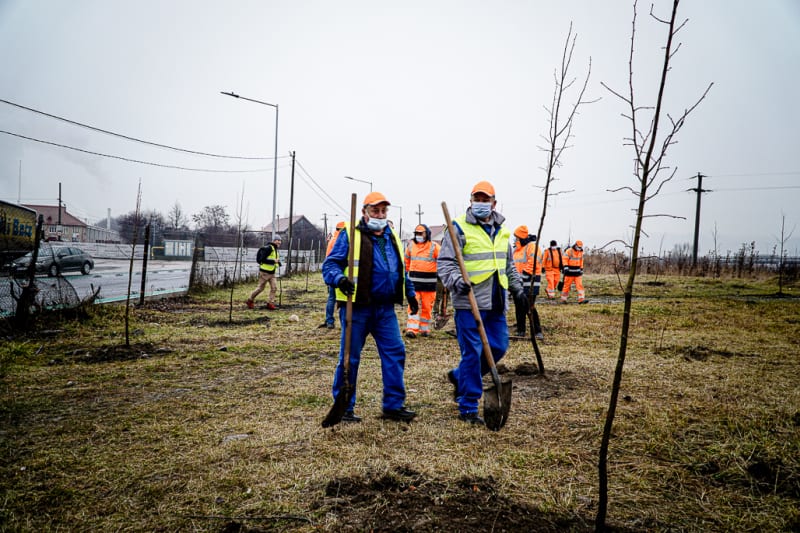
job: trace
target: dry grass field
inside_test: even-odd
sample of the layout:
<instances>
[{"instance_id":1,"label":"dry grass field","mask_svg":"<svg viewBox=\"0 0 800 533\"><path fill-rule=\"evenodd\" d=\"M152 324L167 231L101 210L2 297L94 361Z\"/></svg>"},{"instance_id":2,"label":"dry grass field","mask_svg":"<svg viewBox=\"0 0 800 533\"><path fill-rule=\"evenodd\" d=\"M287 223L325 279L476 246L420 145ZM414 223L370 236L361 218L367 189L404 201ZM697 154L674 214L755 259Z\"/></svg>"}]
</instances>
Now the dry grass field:
<instances>
[{"instance_id":1,"label":"dry grass field","mask_svg":"<svg viewBox=\"0 0 800 533\"><path fill-rule=\"evenodd\" d=\"M331 405L330 388L341 332L323 329L325 290L318 277L283 280L280 311L247 310L243 303L250 286L237 287L232 321L228 317L229 291L217 290L177 300L154 301L132 311L131 348L124 347L123 308L98 305L75 316L41 318L34 333L17 334L4 324L0 369L0 530L14 531L591 531L597 506L597 456L619 343L623 297L616 276L586 276L589 305L539 303L546 338L542 350L547 375L537 375L530 341L514 341L502 365L514 388L510 422L498 433L460 423L444 372L459 360L452 321L430 338L407 340L407 404L420 414L411 425L380 420L380 370L374 344L368 340L361 366L357 411L365 420L324 430L320 424ZM628 353L609 457L609 525L615 531L788 531L800 529L800 296L796 284L778 299L776 280L723 280L661 276L656 283L642 275L636 289Z\"/></svg>"}]
</instances>

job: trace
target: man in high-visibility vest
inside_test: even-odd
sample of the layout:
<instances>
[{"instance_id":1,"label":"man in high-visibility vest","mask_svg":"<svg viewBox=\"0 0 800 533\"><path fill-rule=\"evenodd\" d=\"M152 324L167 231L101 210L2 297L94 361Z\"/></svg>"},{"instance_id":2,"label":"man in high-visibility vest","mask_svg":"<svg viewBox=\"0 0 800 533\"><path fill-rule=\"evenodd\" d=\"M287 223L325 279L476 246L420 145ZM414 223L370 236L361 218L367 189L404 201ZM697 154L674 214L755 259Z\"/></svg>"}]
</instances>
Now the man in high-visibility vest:
<instances>
[{"instance_id":1,"label":"man in high-visibility vest","mask_svg":"<svg viewBox=\"0 0 800 533\"><path fill-rule=\"evenodd\" d=\"M410 422L417 414L405 406L406 393L404 375L406 353L394 306L403 304L404 295L412 311L419 311L413 284L408 278L404 264L403 244L388 225L387 216L390 203L381 192L371 192L364 199L361 218L356 227L354 242L350 243L349 224L340 232L331 251L322 266L323 277L327 285L336 287L336 299L340 302L339 315L342 332L338 364L335 371L332 389L334 400L344 385L344 352L346 329L346 307L343 303L349 294L353 296L351 332L349 384L353 387L353 393L342 419L343 422L360 422L361 418L354 413L357 391L356 387L361 353L368 334L372 335L380 357L383 387L382 404L382 418ZM353 282L348 279L348 257L350 246L354 246Z\"/></svg>"},{"instance_id":2,"label":"man in high-visibility vest","mask_svg":"<svg viewBox=\"0 0 800 533\"><path fill-rule=\"evenodd\" d=\"M409 277L413 283L419 305L418 313L413 313L409 308L406 329L406 337L413 338L418 336L429 337L431 330L432 312L435 299L437 282L436 265L440 248L439 244L431 241L431 232L428 226L423 223L415 227L413 241L409 243L405 250L405 264Z\"/></svg>"},{"instance_id":3,"label":"man in high-visibility vest","mask_svg":"<svg viewBox=\"0 0 800 533\"><path fill-rule=\"evenodd\" d=\"M280 265L279 254L279 248L282 242L280 236L276 236L273 240L258 250L257 255L257 261L259 264L259 280L257 288L252 292L246 302L248 308L253 310L255 298L264 290L267 283L271 286L267 305L267 309L272 310L276 310L275 299L277 292L277 284L275 280L277 270Z\"/></svg>"},{"instance_id":4,"label":"man in high-visibility vest","mask_svg":"<svg viewBox=\"0 0 800 533\"><path fill-rule=\"evenodd\" d=\"M459 419L468 423L483 425L484 421L478 414L479 401L482 395L482 376L490 371L483 355L483 344L471 308L469 293L473 291L495 362L501 359L508 349L509 341L506 313L508 308L508 292L512 294L517 304L524 308L529 304L514 264L510 243L510 232L503 224L505 217L495 210L496 202L494 186L486 180L476 183L471 192L470 204L465 213L453 220L457 242L452 242L449 233L445 233L437 264L438 275L452 296L457 334L461 355L459 366L447 372L447 378L454 387L454 398L459 406ZM462 248L468 279L464 279L458 263L454 246Z\"/></svg>"},{"instance_id":5,"label":"man in high-visibility vest","mask_svg":"<svg viewBox=\"0 0 800 533\"><path fill-rule=\"evenodd\" d=\"M567 303L571 285L575 285L578 295L578 304L585 303L585 293L582 279L584 264L583 242L577 239L573 246L567 249L564 254L564 264L563 268L564 276L564 280L563 289L561 295L561 302L565 304Z\"/></svg>"},{"instance_id":6,"label":"man in high-visibility vest","mask_svg":"<svg viewBox=\"0 0 800 533\"><path fill-rule=\"evenodd\" d=\"M336 301L335 288L336 287L328 286L328 298L326 304L326 316L325 323L320 326L330 329L334 329L335 325L334 318L334 313ZM328 240L325 257L329 256L339 233L339 232L345 228L345 221L339 221L335 227L335 231Z\"/></svg>"},{"instance_id":7,"label":"man in high-visibility vest","mask_svg":"<svg viewBox=\"0 0 800 533\"><path fill-rule=\"evenodd\" d=\"M533 293L534 297L538 295L540 289L543 266L541 255L535 235L529 235L527 226L521 225L514 230L515 243L513 255L515 267L520 277L525 292L529 295L533 283ZM538 313L535 307L525 308L515 304L516 328L516 337L522 337L526 336L526 324L529 311L533 313L534 334L537 339L544 340Z\"/></svg>"},{"instance_id":8,"label":"man in high-visibility vest","mask_svg":"<svg viewBox=\"0 0 800 533\"><path fill-rule=\"evenodd\" d=\"M543 254L543 264L547 281L546 293L548 299L554 299L556 296L556 292L563 268L563 260L562 253L555 240L550 240L550 247L545 250Z\"/></svg>"}]
</instances>

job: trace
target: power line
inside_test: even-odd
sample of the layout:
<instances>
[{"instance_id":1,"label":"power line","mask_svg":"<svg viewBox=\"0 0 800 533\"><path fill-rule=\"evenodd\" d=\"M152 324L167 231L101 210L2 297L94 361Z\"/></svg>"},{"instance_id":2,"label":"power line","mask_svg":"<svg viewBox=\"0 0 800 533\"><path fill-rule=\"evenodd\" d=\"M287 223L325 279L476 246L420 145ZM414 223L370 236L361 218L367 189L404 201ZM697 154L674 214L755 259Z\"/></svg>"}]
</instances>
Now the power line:
<instances>
[{"instance_id":1,"label":"power line","mask_svg":"<svg viewBox=\"0 0 800 533\"><path fill-rule=\"evenodd\" d=\"M334 199L327 192L323 187L318 184L310 174L303 166L299 161L296 161L297 164L302 171L331 202L333 207L335 207L342 212L347 212L348 210L343 207ZM329 201L321 197L325 202Z\"/></svg>"},{"instance_id":2,"label":"power line","mask_svg":"<svg viewBox=\"0 0 800 533\"><path fill-rule=\"evenodd\" d=\"M28 107L2 99L0 99L0 102L25 110L74 125L105 134L132 141L148 145L180 152L218 158L249 160L271 160L276 159L273 157L258 157L236 156L216 154L179 148L167 145L144 140L103 129L75 121L62 117Z\"/></svg>"},{"instance_id":3,"label":"power line","mask_svg":"<svg viewBox=\"0 0 800 533\"><path fill-rule=\"evenodd\" d=\"M773 187L753 187L731 188L723 188L715 189L715 191L751 191L772 190L795 189L800 189L800 186L775 186Z\"/></svg>"},{"instance_id":4,"label":"power line","mask_svg":"<svg viewBox=\"0 0 800 533\"><path fill-rule=\"evenodd\" d=\"M3 130L0 130L1 133L32 141L88 154L120 160L135 163L159 167L186 171L216 173L250 173L261 172L271 170L270 168L245 170L204 169L162 164L128 158L86 150L79 148L34 138Z\"/></svg>"},{"instance_id":5,"label":"power line","mask_svg":"<svg viewBox=\"0 0 800 533\"><path fill-rule=\"evenodd\" d=\"M761 176L784 175L800 175L800 171L785 171L781 172L775 172L757 173L735 174L718 174L707 176L710 177L740 177ZM695 179L693 177L687 179Z\"/></svg>"}]
</instances>

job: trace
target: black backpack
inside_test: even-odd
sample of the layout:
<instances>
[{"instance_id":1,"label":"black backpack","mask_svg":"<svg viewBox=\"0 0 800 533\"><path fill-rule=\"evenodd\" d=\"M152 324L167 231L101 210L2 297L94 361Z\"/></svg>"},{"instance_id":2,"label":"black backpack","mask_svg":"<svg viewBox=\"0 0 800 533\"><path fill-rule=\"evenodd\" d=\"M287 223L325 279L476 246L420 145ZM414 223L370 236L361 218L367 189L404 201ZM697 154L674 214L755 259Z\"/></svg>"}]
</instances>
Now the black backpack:
<instances>
[{"instance_id":1,"label":"black backpack","mask_svg":"<svg viewBox=\"0 0 800 533\"><path fill-rule=\"evenodd\" d=\"M259 249L256 256L256 261L259 265L265 263L271 252L272 243L269 243Z\"/></svg>"}]
</instances>

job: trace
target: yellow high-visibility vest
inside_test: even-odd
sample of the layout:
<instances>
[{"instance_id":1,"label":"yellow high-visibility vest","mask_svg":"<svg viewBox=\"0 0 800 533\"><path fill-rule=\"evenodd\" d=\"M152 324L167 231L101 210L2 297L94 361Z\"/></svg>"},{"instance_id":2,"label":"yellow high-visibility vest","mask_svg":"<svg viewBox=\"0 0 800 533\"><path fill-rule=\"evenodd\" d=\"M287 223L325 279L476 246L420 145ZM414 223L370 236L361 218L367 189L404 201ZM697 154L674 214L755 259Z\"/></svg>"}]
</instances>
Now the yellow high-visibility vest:
<instances>
[{"instance_id":1,"label":"yellow high-visibility vest","mask_svg":"<svg viewBox=\"0 0 800 533\"><path fill-rule=\"evenodd\" d=\"M495 235L493 241L482 227L478 224L471 224L466 221L466 215L462 215L455 220L463 231L466 241L462 252L469 279L473 284L477 284L488 279L497 271L500 284L503 288L508 288L508 280L506 269L510 232L507 228L501 226Z\"/></svg>"},{"instance_id":2,"label":"yellow high-visibility vest","mask_svg":"<svg viewBox=\"0 0 800 533\"><path fill-rule=\"evenodd\" d=\"M266 272L271 273L275 272L277 267L277 262L279 259L279 254L277 248L274 244L270 245L271 250L269 254L266 259L268 261L273 259L273 264L262 263L259 265L259 269Z\"/></svg>"}]
</instances>

